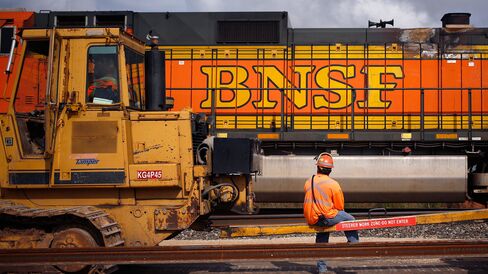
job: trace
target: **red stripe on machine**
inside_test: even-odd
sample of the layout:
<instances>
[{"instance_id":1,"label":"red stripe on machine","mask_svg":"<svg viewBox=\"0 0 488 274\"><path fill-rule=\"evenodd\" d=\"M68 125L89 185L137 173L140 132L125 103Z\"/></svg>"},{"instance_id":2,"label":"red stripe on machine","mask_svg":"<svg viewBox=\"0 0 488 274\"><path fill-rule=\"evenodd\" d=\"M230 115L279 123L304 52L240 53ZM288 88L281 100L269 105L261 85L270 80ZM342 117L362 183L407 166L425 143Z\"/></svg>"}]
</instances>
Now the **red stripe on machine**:
<instances>
[{"instance_id":1,"label":"red stripe on machine","mask_svg":"<svg viewBox=\"0 0 488 274\"><path fill-rule=\"evenodd\" d=\"M137 179L161 179L162 177L162 171L160 170L143 170L141 171L137 171Z\"/></svg>"},{"instance_id":2,"label":"red stripe on machine","mask_svg":"<svg viewBox=\"0 0 488 274\"><path fill-rule=\"evenodd\" d=\"M356 230L367 229L380 228L393 227L412 226L416 225L416 219L415 215L410 217L401 217L391 218L377 219L363 220L342 222L336 225L336 231Z\"/></svg>"}]
</instances>

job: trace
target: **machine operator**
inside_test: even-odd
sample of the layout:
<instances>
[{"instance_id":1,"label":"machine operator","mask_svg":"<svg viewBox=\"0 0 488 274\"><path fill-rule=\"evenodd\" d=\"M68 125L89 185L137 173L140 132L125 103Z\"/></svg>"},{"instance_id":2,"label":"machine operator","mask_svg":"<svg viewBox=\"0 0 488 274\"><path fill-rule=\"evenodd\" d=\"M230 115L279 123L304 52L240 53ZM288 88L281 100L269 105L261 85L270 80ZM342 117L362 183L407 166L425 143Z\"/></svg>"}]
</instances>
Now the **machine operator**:
<instances>
[{"instance_id":1,"label":"machine operator","mask_svg":"<svg viewBox=\"0 0 488 274\"><path fill-rule=\"evenodd\" d=\"M91 47L88 57L88 65L87 94L88 102L99 104L112 104L120 102L120 99L118 83L117 59L117 55L114 53L106 53L108 47ZM98 54L99 51L104 54Z\"/></svg>"},{"instance_id":2,"label":"machine operator","mask_svg":"<svg viewBox=\"0 0 488 274\"><path fill-rule=\"evenodd\" d=\"M322 226L332 226L344 221L354 220L354 217L344 211L344 195L338 182L328 176L334 166L332 155L325 152L314 158L316 159L317 173L310 179L306 181L304 188L305 193L304 206L304 215L309 225ZM359 241L358 231L344 231L348 241L353 243ZM319 232L316 236L316 243L327 243L329 240L329 232Z\"/></svg>"}]
</instances>

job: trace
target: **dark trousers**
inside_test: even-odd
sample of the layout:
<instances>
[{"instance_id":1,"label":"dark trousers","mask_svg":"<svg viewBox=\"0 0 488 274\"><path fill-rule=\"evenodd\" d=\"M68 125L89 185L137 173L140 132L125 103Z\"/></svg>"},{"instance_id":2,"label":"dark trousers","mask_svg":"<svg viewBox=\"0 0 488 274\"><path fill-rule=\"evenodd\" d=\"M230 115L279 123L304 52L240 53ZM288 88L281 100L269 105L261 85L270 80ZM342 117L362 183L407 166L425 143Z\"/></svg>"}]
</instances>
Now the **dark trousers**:
<instances>
[{"instance_id":1,"label":"dark trousers","mask_svg":"<svg viewBox=\"0 0 488 274\"><path fill-rule=\"evenodd\" d=\"M322 216L319 217L319 220L316 225L321 227L326 226L332 226L344 221L348 221L355 220L353 216L349 214L344 211L339 211L337 215L333 218L329 219ZM349 242L359 242L359 238L358 233L355 229L351 231L344 231L346 237L348 241ZM316 243L328 243L329 239L329 232L319 232L316 236Z\"/></svg>"}]
</instances>

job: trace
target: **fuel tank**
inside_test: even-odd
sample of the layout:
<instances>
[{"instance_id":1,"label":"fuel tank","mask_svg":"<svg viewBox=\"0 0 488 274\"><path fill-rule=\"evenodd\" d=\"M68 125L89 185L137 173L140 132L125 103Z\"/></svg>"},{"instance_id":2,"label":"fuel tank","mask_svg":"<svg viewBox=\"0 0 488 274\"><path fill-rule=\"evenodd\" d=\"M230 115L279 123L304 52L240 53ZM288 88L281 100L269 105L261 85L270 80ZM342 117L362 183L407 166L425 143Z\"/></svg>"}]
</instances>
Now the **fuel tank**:
<instances>
[{"instance_id":1,"label":"fuel tank","mask_svg":"<svg viewBox=\"0 0 488 274\"><path fill-rule=\"evenodd\" d=\"M467 156L334 156L334 168L330 176L339 182L343 190L346 202L366 203L371 202L461 202L465 200L467 181ZM255 188L257 202L269 202L292 203L303 202L303 183L316 172L314 156L292 156L260 156L262 172L257 177Z\"/></svg>"}]
</instances>

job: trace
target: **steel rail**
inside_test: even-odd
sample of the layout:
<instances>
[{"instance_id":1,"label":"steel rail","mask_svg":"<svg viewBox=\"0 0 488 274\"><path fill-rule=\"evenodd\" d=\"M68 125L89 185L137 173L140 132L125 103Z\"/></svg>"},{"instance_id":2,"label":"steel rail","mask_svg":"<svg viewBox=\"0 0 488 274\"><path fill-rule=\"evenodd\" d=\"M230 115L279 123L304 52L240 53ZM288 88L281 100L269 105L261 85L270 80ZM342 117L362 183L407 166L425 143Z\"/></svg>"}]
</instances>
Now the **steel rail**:
<instances>
[{"instance_id":1,"label":"steel rail","mask_svg":"<svg viewBox=\"0 0 488 274\"><path fill-rule=\"evenodd\" d=\"M351 244L344 243L332 244L274 244L252 245L209 245L150 247L86 248L58 249L0 249L0 267L79 264L133 264L156 263L181 263L185 262L200 263L251 260L317 259L323 258L346 257L435 256L488 255L488 240L482 241L444 241L402 242L375 242Z\"/></svg>"}]
</instances>

